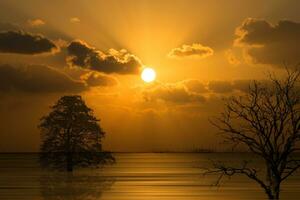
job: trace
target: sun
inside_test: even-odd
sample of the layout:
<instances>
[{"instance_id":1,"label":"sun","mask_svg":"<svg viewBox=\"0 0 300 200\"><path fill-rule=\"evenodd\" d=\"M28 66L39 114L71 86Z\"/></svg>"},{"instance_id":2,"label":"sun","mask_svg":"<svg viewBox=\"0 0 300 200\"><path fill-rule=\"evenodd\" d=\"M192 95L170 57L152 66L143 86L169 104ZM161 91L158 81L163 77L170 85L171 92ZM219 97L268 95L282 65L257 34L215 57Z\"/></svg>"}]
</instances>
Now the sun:
<instances>
[{"instance_id":1,"label":"sun","mask_svg":"<svg viewBox=\"0 0 300 200\"><path fill-rule=\"evenodd\" d=\"M141 74L141 76L142 80L148 83L154 81L156 77L156 73L155 72L152 68L147 67L145 68L144 68Z\"/></svg>"}]
</instances>

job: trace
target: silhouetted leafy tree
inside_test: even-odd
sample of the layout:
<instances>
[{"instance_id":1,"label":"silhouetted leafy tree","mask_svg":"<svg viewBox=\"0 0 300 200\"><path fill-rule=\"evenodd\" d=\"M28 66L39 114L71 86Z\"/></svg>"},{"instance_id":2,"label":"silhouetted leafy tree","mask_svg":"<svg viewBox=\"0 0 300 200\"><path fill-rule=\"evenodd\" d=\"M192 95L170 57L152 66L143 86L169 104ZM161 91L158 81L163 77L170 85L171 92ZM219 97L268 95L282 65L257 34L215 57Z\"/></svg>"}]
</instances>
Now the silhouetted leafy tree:
<instances>
[{"instance_id":1,"label":"silhouetted leafy tree","mask_svg":"<svg viewBox=\"0 0 300 200\"><path fill-rule=\"evenodd\" d=\"M113 156L108 152L102 151L101 139L104 137L104 133L99 124L99 120L93 115L93 111L87 107L81 96L64 96L59 99L55 105L51 107L51 112L47 115L41 118L41 121L39 127L41 131L42 141L40 149L40 161L42 166L57 169L64 169L68 171L73 171L73 167L99 166L105 164L114 162Z\"/></svg>"},{"instance_id":2,"label":"silhouetted leafy tree","mask_svg":"<svg viewBox=\"0 0 300 200\"><path fill-rule=\"evenodd\" d=\"M249 162L245 161L238 167L219 162L214 162L214 168L207 171L207 173L221 173L217 185L223 176L232 176L236 174L242 174L253 180L263 188L269 199L279 199L281 183L294 173L300 166L300 159L294 155L299 150L300 132L300 101L299 80L300 71L287 71L287 77L283 79L278 79L271 75L271 84L264 85L256 82L249 86L249 91L245 96L239 97L232 97L227 100L225 106L225 111L218 117L211 121L223 134L226 140L236 145L240 144L248 148L248 150L264 160L266 172L262 175L257 167L249 166Z\"/></svg>"}]
</instances>

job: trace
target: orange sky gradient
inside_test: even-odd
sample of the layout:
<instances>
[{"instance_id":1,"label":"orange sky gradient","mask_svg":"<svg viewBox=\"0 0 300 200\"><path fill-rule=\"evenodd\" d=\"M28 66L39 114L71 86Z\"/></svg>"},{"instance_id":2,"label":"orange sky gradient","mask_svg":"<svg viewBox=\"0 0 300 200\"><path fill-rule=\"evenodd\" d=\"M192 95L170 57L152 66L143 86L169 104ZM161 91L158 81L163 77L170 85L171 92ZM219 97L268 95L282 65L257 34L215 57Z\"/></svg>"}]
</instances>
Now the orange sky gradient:
<instances>
[{"instance_id":1,"label":"orange sky gradient","mask_svg":"<svg viewBox=\"0 0 300 200\"><path fill-rule=\"evenodd\" d=\"M280 76L284 70L284 65L293 66L300 61L300 16L299 12L300 2L296 0L268 0L264 1L258 0L241 1L237 0L214 0L210 1L194 0L154 0L68 1L60 1L56 0L49 2L33 0L24 1L12 0L2 0L0 7L0 152L19 151L38 151L40 140L37 126L41 117L49 111L49 107L62 95L73 94L80 94L94 111L106 133L104 148L113 151L190 151L200 148L223 150L228 148L222 144L222 140L208 120L222 111L222 99L232 95L242 95L251 80L265 80L270 72ZM156 80L148 84L142 80L140 75L143 67L152 67L156 73Z\"/></svg>"}]
</instances>

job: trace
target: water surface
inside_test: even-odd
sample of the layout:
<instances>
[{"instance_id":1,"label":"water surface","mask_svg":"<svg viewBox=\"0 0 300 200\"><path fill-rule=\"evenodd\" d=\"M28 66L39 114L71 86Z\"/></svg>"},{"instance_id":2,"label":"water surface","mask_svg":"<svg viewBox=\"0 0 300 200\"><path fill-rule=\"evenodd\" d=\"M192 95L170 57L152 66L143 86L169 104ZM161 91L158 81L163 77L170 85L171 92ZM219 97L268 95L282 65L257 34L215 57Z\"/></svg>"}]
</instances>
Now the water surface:
<instances>
[{"instance_id":1,"label":"water surface","mask_svg":"<svg viewBox=\"0 0 300 200\"><path fill-rule=\"evenodd\" d=\"M252 159L253 165L262 167L262 161L252 158L251 154L211 153L119 153L115 155L117 163L111 166L108 166L103 169L91 169L77 170L72 174L53 172L40 169L36 154L0 154L0 200L61 200L65 199L80 200L172 200L214 200L218 199L227 200L241 200L266 199L265 195L261 188L252 181L242 176L236 176L230 179L225 178L220 187L215 187L211 186L217 181L217 176L213 175L202 176L203 168L210 166L211 160L218 160L234 164L246 159ZM300 175L298 174L289 179L283 186L282 193L282 199L297 200L300 195Z\"/></svg>"}]
</instances>

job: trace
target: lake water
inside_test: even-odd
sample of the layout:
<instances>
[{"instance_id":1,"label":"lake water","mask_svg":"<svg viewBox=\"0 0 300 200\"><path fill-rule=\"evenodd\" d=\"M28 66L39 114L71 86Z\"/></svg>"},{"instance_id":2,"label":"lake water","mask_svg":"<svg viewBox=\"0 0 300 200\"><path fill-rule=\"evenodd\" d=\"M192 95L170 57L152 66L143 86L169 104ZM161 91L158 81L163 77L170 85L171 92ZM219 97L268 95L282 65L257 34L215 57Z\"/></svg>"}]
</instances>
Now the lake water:
<instances>
[{"instance_id":1,"label":"lake water","mask_svg":"<svg viewBox=\"0 0 300 200\"><path fill-rule=\"evenodd\" d=\"M227 200L241 200L266 199L265 195L259 186L250 180L242 176L235 176L230 179L225 178L220 187L212 187L218 177L214 175L202 175L203 169L209 166L212 160L217 160L232 163L238 163L245 159L253 159L253 165L262 166L262 161L254 158L249 154L215 153L119 153L115 155L117 162L116 164L100 169L87 169L75 171L72 175L65 173L51 172L40 169L36 154L0 154L0 200L37 200L41 199L52 200L61 200L65 199L70 200L129 200L214 200L218 199ZM281 195L283 199L293 200L300 199L300 175L296 174L284 183Z\"/></svg>"}]
</instances>

